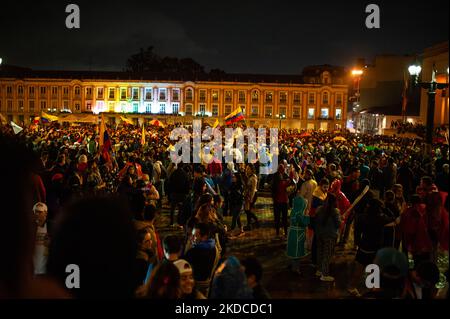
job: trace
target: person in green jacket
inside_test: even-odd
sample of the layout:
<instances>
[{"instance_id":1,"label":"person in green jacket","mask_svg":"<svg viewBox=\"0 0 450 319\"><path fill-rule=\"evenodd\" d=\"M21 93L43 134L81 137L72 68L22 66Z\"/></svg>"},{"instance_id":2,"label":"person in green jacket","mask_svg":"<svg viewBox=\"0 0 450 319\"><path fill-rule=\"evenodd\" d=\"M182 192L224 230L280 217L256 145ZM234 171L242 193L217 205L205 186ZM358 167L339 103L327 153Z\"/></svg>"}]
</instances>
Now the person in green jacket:
<instances>
[{"instance_id":1,"label":"person in green jacket","mask_svg":"<svg viewBox=\"0 0 450 319\"><path fill-rule=\"evenodd\" d=\"M310 220L309 216L304 216L307 209L307 200L299 194L301 192L297 192L296 196L293 200L293 207L291 211L290 220L290 226L288 231L287 246L287 256L292 259L289 267L291 270L299 274L300 274L300 258L306 255L305 246L306 232L306 228L309 224Z\"/></svg>"}]
</instances>

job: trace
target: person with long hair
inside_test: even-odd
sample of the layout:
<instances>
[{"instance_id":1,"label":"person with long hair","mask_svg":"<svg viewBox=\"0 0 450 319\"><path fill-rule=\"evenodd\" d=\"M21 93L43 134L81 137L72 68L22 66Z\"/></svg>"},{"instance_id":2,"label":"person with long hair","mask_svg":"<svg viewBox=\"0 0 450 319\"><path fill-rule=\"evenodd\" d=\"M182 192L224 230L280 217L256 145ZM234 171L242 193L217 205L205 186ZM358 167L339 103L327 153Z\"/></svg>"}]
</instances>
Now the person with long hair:
<instances>
[{"instance_id":1,"label":"person with long hair","mask_svg":"<svg viewBox=\"0 0 450 319\"><path fill-rule=\"evenodd\" d=\"M324 204L318 208L316 212L315 231L317 241L318 263L317 263L321 281L334 281L334 278L329 275L329 268L330 262L334 254L334 249L337 241L340 224L340 214L337 205L336 196L333 194L328 194L327 198Z\"/></svg>"},{"instance_id":2,"label":"person with long hair","mask_svg":"<svg viewBox=\"0 0 450 319\"><path fill-rule=\"evenodd\" d=\"M147 297L151 299L179 299L182 294L180 284L180 273L177 267L171 262L163 262L158 265L152 273L147 293Z\"/></svg>"}]
</instances>

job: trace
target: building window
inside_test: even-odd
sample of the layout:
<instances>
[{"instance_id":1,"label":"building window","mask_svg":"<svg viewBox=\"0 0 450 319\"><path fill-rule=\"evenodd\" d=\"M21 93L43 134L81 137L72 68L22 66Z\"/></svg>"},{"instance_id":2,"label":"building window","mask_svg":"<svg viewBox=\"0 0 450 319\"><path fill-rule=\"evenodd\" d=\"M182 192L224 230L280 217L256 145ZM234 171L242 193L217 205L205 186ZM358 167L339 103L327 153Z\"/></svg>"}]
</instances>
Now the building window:
<instances>
[{"instance_id":1,"label":"building window","mask_svg":"<svg viewBox=\"0 0 450 319\"><path fill-rule=\"evenodd\" d=\"M232 112L231 107L232 109L231 105L226 105L225 108L225 115L228 115Z\"/></svg>"},{"instance_id":2,"label":"building window","mask_svg":"<svg viewBox=\"0 0 450 319\"><path fill-rule=\"evenodd\" d=\"M271 118L272 116L272 107L266 107L265 110L265 117L267 118Z\"/></svg>"},{"instance_id":3,"label":"building window","mask_svg":"<svg viewBox=\"0 0 450 319\"><path fill-rule=\"evenodd\" d=\"M295 92L293 98L293 99L294 104L298 104L297 105L301 104L301 93L297 92Z\"/></svg>"},{"instance_id":4,"label":"building window","mask_svg":"<svg viewBox=\"0 0 450 319\"><path fill-rule=\"evenodd\" d=\"M30 86L29 89L29 96L30 98L34 98L35 90L36 89L32 86Z\"/></svg>"},{"instance_id":5,"label":"building window","mask_svg":"<svg viewBox=\"0 0 450 319\"><path fill-rule=\"evenodd\" d=\"M314 117L315 109L313 108L309 108L308 111L308 117L306 118L310 119L314 119Z\"/></svg>"},{"instance_id":6,"label":"building window","mask_svg":"<svg viewBox=\"0 0 450 319\"><path fill-rule=\"evenodd\" d=\"M271 103L273 100L273 93L271 92L266 92L265 97L265 101Z\"/></svg>"},{"instance_id":7,"label":"building window","mask_svg":"<svg viewBox=\"0 0 450 319\"><path fill-rule=\"evenodd\" d=\"M337 120L341 120L342 118L342 109L339 108L335 110L335 119Z\"/></svg>"},{"instance_id":8,"label":"building window","mask_svg":"<svg viewBox=\"0 0 450 319\"><path fill-rule=\"evenodd\" d=\"M232 95L233 95L232 91L225 91L225 102L227 103L231 103L232 101Z\"/></svg>"},{"instance_id":9,"label":"building window","mask_svg":"<svg viewBox=\"0 0 450 319\"><path fill-rule=\"evenodd\" d=\"M63 93L64 97L67 97L69 94L69 88L67 87L63 87Z\"/></svg>"},{"instance_id":10,"label":"building window","mask_svg":"<svg viewBox=\"0 0 450 319\"><path fill-rule=\"evenodd\" d=\"M24 91L23 86L18 86L18 94L19 96L23 96Z\"/></svg>"},{"instance_id":11,"label":"building window","mask_svg":"<svg viewBox=\"0 0 450 319\"><path fill-rule=\"evenodd\" d=\"M12 100L8 100L7 103L7 112L12 112L13 108L13 102Z\"/></svg>"},{"instance_id":12,"label":"building window","mask_svg":"<svg viewBox=\"0 0 450 319\"><path fill-rule=\"evenodd\" d=\"M53 100L51 102L51 108L53 112L56 112L57 110L57 103L58 105L57 101Z\"/></svg>"},{"instance_id":13,"label":"building window","mask_svg":"<svg viewBox=\"0 0 450 319\"><path fill-rule=\"evenodd\" d=\"M34 101L29 101L29 110L30 112L34 112L35 105Z\"/></svg>"},{"instance_id":14,"label":"building window","mask_svg":"<svg viewBox=\"0 0 450 319\"><path fill-rule=\"evenodd\" d=\"M166 96L166 89L164 88L160 88L159 91L159 101L165 101L167 97Z\"/></svg>"},{"instance_id":15,"label":"building window","mask_svg":"<svg viewBox=\"0 0 450 319\"><path fill-rule=\"evenodd\" d=\"M258 102L259 100L259 92L255 90L252 92L252 102Z\"/></svg>"},{"instance_id":16,"label":"building window","mask_svg":"<svg viewBox=\"0 0 450 319\"><path fill-rule=\"evenodd\" d=\"M120 98L122 99L120 100L126 100L127 93L127 89L125 88L121 88L120 90L121 94Z\"/></svg>"},{"instance_id":17,"label":"building window","mask_svg":"<svg viewBox=\"0 0 450 319\"><path fill-rule=\"evenodd\" d=\"M206 102L206 90L199 90L199 101L202 102Z\"/></svg>"},{"instance_id":18,"label":"building window","mask_svg":"<svg viewBox=\"0 0 450 319\"><path fill-rule=\"evenodd\" d=\"M133 103L133 113L138 113L139 109L139 103Z\"/></svg>"},{"instance_id":19,"label":"building window","mask_svg":"<svg viewBox=\"0 0 450 319\"><path fill-rule=\"evenodd\" d=\"M200 112L199 112L201 116L204 116L206 112L206 104L200 104L199 107Z\"/></svg>"},{"instance_id":20,"label":"building window","mask_svg":"<svg viewBox=\"0 0 450 319\"><path fill-rule=\"evenodd\" d=\"M114 100L115 98L115 88L109 88L109 92L108 97L110 100Z\"/></svg>"},{"instance_id":21,"label":"building window","mask_svg":"<svg viewBox=\"0 0 450 319\"><path fill-rule=\"evenodd\" d=\"M74 95L79 97L81 93L80 87L75 87L74 93L76 94Z\"/></svg>"},{"instance_id":22,"label":"building window","mask_svg":"<svg viewBox=\"0 0 450 319\"><path fill-rule=\"evenodd\" d=\"M109 102L108 105L108 111L110 112L114 112L115 110L115 102Z\"/></svg>"},{"instance_id":23,"label":"building window","mask_svg":"<svg viewBox=\"0 0 450 319\"><path fill-rule=\"evenodd\" d=\"M212 102L219 102L219 92L217 90L213 90L212 93Z\"/></svg>"},{"instance_id":24,"label":"building window","mask_svg":"<svg viewBox=\"0 0 450 319\"><path fill-rule=\"evenodd\" d=\"M279 107L279 113L283 118L283 116L286 117L286 113L287 113L286 107Z\"/></svg>"},{"instance_id":25,"label":"building window","mask_svg":"<svg viewBox=\"0 0 450 319\"><path fill-rule=\"evenodd\" d=\"M46 87L40 87L40 93L41 95L45 95L46 93Z\"/></svg>"},{"instance_id":26,"label":"building window","mask_svg":"<svg viewBox=\"0 0 450 319\"><path fill-rule=\"evenodd\" d=\"M322 97L322 104L326 104L324 105L328 104L329 100L329 96L328 92L323 92Z\"/></svg>"},{"instance_id":27,"label":"building window","mask_svg":"<svg viewBox=\"0 0 450 319\"><path fill-rule=\"evenodd\" d=\"M161 104L160 105L159 113L164 114L166 113L166 104L163 103Z\"/></svg>"},{"instance_id":28,"label":"building window","mask_svg":"<svg viewBox=\"0 0 450 319\"><path fill-rule=\"evenodd\" d=\"M172 96L173 94L172 99L174 101L179 101L180 99L180 90L178 89L172 89Z\"/></svg>"},{"instance_id":29,"label":"building window","mask_svg":"<svg viewBox=\"0 0 450 319\"><path fill-rule=\"evenodd\" d=\"M259 107L257 106L252 106L251 111L251 116L253 117L257 117L259 113Z\"/></svg>"},{"instance_id":30,"label":"building window","mask_svg":"<svg viewBox=\"0 0 450 319\"><path fill-rule=\"evenodd\" d=\"M46 101L42 101L41 100L40 105L41 110L45 110L47 106Z\"/></svg>"},{"instance_id":31,"label":"building window","mask_svg":"<svg viewBox=\"0 0 450 319\"><path fill-rule=\"evenodd\" d=\"M98 89L97 87L97 99L101 99L100 100L104 98L104 89L103 87L99 87Z\"/></svg>"},{"instance_id":32,"label":"building window","mask_svg":"<svg viewBox=\"0 0 450 319\"><path fill-rule=\"evenodd\" d=\"M11 95L12 93L12 86L7 86L6 91L7 95Z\"/></svg>"},{"instance_id":33,"label":"building window","mask_svg":"<svg viewBox=\"0 0 450 319\"><path fill-rule=\"evenodd\" d=\"M340 105L338 106L342 105L342 94L337 94L336 97L336 105Z\"/></svg>"},{"instance_id":34,"label":"building window","mask_svg":"<svg viewBox=\"0 0 450 319\"><path fill-rule=\"evenodd\" d=\"M88 111L92 111L92 106L91 102L87 102L86 105L86 110Z\"/></svg>"},{"instance_id":35,"label":"building window","mask_svg":"<svg viewBox=\"0 0 450 319\"><path fill-rule=\"evenodd\" d=\"M139 100L139 88L132 88L132 99L135 100Z\"/></svg>"},{"instance_id":36,"label":"building window","mask_svg":"<svg viewBox=\"0 0 450 319\"><path fill-rule=\"evenodd\" d=\"M151 88L145 88L145 100L152 100L152 93L153 89Z\"/></svg>"},{"instance_id":37,"label":"building window","mask_svg":"<svg viewBox=\"0 0 450 319\"><path fill-rule=\"evenodd\" d=\"M146 103L145 106L145 112L147 113L151 113L151 103Z\"/></svg>"},{"instance_id":38,"label":"building window","mask_svg":"<svg viewBox=\"0 0 450 319\"><path fill-rule=\"evenodd\" d=\"M192 101L193 99L193 90L190 88L189 87L186 91L186 101ZM192 114L192 111L191 112Z\"/></svg>"},{"instance_id":39,"label":"building window","mask_svg":"<svg viewBox=\"0 0 450 319\"><path fill-rule=\"evenodd\" d=\"M300 117L300 108L298 107L294 107L293 109L293 113L292 117L295 118L299 119Z\"/></svg>"},{"instance_id":40,"label":"building window","mask_svg":"<svg viewBox=\"0 0 450 319\"><path fill-rule=\"evenodd\" d=\"M80 104L79 103L75 103L75 107L76 111L80 111Z\"/></svg>"},{"instance_id":41,"label":"building window","mask_svg":"<svg viewBox=\"0 0 450 319\"><path fill-rule=\"evenodd\" d=\"M315 93L309 93L308 96L308 104L315 104Z\"/></svg>"},{"instance_id":42,"label":"building window","mask_svg":"<svg viewBox=\"0 0 450 319\"><path fill-rule=\"evenodd\" d=\"M178 114L179 112L179 105L178 103L174 103L173 105L172 103L172 113L174 114Z\"/></svg>"},{"instance_id":43,"label":"building window","mask_svg":"<svg viewBox=\"0 0 450 319\"><path fill-rule=\"evenodd\" d=\"M92 98L92 88L88 87L90 88L86 88L86 98Z\"/></svg>"},{"instance_id":44,"label":"building window","mask_svg":"<svg viewBox=\"0 0 450 319\"><path fill-rule=\"evenodd\" d=\"M212 116L217 117L219 114L219 106L217 105L212 105Z\"/></svg>"},{"instance_id":45,"label":"building window","mask_svg":"<svg viewBox=\"0 0 450 319\"><path fill-rule=\"evenodd\" d=\"M245 103L246 99L245 93L247 92L244 91L239 91L238 94L238 102L241 103Z\"/></svg>"},{"instance_id":46,"label":"building window","mask_svg":"<svg viewBox=\"0 0 450 319\"><path fill-rule=\"evenodd\" d=\"M321 108L321 116L320 114L321 119L328 119L329 115L329 109L327 108Z\"/></svg>"},{"instance_id":47,"label":"building window","mask_svg":"<svg viewBox=\"0 0 450 319\"><path fill-rule=\"evenodd\" d=\"M284 104L288 103L287 102L287 93L285 92L280 92L279 95L279 103Z\"/></svg>"},{"instance_id":48,"label":"building window","mask_svg":"<svg viewBox=\"0 0 450 319\"><path fill-rule=\"evenodd\" d=\"M190 104L186 105L186 115L192 115L192 106L193 105Z\"/></svg>"},{"instance_id":49,"label":"building window","mask_svg":"<svg viewBox=\"0 0 450 319\"><path fill-rule=\"evenodd\" d=\"M52 96L57 96L57 87L52 87Z\"/></svg>"}]
</instances>

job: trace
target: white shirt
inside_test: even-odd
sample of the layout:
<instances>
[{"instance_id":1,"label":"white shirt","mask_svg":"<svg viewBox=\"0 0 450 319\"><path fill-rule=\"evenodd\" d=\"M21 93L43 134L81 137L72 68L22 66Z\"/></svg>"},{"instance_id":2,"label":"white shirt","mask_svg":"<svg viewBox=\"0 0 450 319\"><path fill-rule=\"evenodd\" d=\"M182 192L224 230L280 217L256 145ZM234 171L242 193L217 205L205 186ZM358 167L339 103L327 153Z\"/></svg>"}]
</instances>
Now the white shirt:
<instances>
[{"instance_id":1,"label":"white shirt","mask_svg":"<svg viewBox=\"0 0 450 319\"><path fill-rule=\"evenodd\" d=\"M36 242L34 258L34 274L46 274L46 266L48 253L48 249L45 245L45 241L47 236L47 226L45 223L43 227L37 226L36 235Z\"/></svg>"}]
</instances>

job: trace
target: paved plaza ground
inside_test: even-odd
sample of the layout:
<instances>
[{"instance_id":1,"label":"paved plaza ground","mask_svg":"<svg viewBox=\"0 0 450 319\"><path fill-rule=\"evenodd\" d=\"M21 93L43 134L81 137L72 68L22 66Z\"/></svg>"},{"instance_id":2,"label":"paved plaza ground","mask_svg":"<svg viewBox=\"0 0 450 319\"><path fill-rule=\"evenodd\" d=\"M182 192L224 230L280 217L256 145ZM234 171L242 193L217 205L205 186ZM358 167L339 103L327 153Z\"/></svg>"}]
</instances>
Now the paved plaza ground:
<instances>
[{"instance_id":1,"label":"paved plaza ground","mask_svg":"<svg viewBox=\"0 0 450 319\"><path fill-rule=\"evenodd\" d=\"M263 283L273 298L291 299L325 299L352 298L347 291L347 285L351 277L354 258L356 251L347 247L338 247L329 271L335 279L334 283L321 282L315 275L315 270L311 264L309 256L304 257L301 263L301 275L289 270L288 266L290 262L286 254L286 240L276 237L273 221L273 212L272 199L264 195L258 198L254 210L260 221L260 228L245 232L244 236L229 241L226 255L233 255L239 258L243 258L247 256L255 256L261 261L264 271ZM162 239L166 234L173 233L182 234L182 232L168 227L169 221L167 205L163 205L162 214L158 216L156 223ZM443 272L448 266L448 254L440 256L440 267ZM231 224L231 217L227 216L225 220L228 226ZM245 225L245 213L241 214L241 220ZM359 291L364 292L363 280Z\"/></svg>"}]
</instances>

